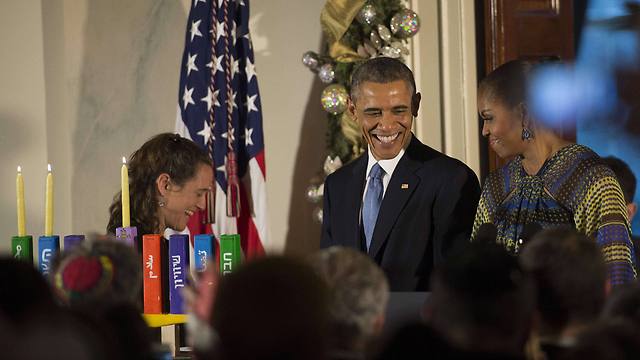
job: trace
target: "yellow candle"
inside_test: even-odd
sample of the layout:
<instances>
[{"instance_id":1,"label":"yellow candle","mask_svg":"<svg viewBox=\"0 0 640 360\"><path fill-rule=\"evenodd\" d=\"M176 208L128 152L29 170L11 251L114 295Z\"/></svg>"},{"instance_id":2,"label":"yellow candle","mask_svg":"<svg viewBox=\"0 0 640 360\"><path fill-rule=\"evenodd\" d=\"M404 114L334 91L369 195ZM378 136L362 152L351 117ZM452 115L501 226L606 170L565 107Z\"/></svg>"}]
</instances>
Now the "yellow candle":
<instances>
[{"instance_id":1,"label":"yellow candle","mask_svg":"<svg viewBox=\"0 0 640 360\"><path fill-rule=\"evenodd\" d=\"M18 236L22 237L26 235L25 214L24 186L23 178L21 172L21 166L18 166L17 169L16 187L17 199L17 218L18 232Z\"/></svg>"},{"instance_id":2,"label":"yellow candle","mask_svg":"<svg viewBox=\"0 0 640 360\"><path fill-rule=\"evenodd\" d=\"M130 207L129 186L128 169L126 165L126 159L124 156L122 159L123 164L121 170L121 192L122 214L122 227L130 227Z\"/></svg>"},{"instance_id":3,"label":"yellow candle","mask_svg":"<svg viewBox=\"0 0 640 360\"><path fill-rule=\"evenodd\" d=\"M48 173L46 179L46 186L45 209L45 236L53 236L53 219L54 215L53 198L53 177L52 173L51 164L48 164Z\"/></svg>"}]
</instances>

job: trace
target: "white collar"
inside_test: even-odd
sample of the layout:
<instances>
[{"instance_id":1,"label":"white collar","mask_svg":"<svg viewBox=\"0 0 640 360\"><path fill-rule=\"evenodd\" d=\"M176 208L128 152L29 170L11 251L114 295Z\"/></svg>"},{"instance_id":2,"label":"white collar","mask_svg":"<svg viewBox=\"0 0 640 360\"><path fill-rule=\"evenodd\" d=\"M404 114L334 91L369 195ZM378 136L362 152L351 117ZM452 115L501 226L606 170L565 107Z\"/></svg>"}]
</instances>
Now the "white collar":
<instances>
[{"instance_id":1,"label":"white collar","mask_svg":"<svg viewBox=\"0 0 640 360\"><path fill-rule=\"evenodd\" d=\"M368 147L368 162L366 172L366 178L369 178L370 171L374 164L378 163L388 176L391 177L397 165L402 157L405 153L405 150L408 146L411 140L411 138L407 143L399 152L394 158L390 159L376 160L372 153L370 144Z\"/></svg>"}]
</instances>

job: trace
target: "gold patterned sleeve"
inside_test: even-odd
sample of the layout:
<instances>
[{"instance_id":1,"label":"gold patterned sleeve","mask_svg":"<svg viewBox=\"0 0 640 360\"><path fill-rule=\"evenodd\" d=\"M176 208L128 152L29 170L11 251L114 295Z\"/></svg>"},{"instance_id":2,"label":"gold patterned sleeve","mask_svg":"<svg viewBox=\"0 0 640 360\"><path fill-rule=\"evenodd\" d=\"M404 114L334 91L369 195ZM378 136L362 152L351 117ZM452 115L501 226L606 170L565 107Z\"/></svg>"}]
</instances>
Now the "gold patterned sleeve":
<instances>
[{"instance_id":1,"label":"gold patterned sleeve","mask_svg":"<svg viewBox=\"0 0 640 360\"><path fill-rule=\"evenodd\" d=\"M596 171L603 167L596 167L587 181L587 186L580 191L582 196L577 202L577 206L574 213L574 219L577 230L595 238L602 251L607 267L609 282L614 286L621 285L633 281L636 277L636 271L633 265L635 256L630 238L630 229L623 195L619 183L608 170Z\"/></svg>"},{"instance_id":2,"label":"gold patterned sleeve","mask_svg":"<svg viewBox=\"0 0 640 360\"><path fill-rule=\"evenodd\" d=\"M487 204L487 198L488 190L486 184L482 192L477 208L472 230L471 241L475 240L478 230L481 225L485 223L491 222L489 215L489 210Z\"/></svg>"}]
</instances>

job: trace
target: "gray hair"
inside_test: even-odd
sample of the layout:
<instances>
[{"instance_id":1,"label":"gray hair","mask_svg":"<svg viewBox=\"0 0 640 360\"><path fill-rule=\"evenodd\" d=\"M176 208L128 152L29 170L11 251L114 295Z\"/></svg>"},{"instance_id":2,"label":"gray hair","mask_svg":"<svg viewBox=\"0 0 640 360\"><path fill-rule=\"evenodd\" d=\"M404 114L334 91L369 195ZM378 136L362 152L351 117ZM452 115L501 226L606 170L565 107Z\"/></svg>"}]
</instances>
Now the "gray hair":
<instances>
[{"instance_id":1,"label":"gray hair","mask_svg":"<svg viewBox=\"0 0 640 360\"><path fill-rule=\"evenodd\" d=\"M361 252L343 247L330 247L315 254L311 259L311 264L330 289L330 318L335 330L343 336L352 336L351 340L365 340L375 335L374 330L375 321L383 315L389 298L389 286L385 274L374 262ZM347 339L340 339L348 343Z\"/></svg>"},{"instance_id":2,"label":"gray hair","mask_svg":"<svg viewBox=\"0 0 640 360\"><path fill-rule=\"evenodd\" d=\"M388 83L400 80L404 81L407 85L413 96L416 92L416 87L413 72L403 63L399 60L387 57L378 57L366 61L356 67L352 74L350 86L350 97L354 102L359 94L360 85L364 82Z\"/></svg>"}]
</instances>

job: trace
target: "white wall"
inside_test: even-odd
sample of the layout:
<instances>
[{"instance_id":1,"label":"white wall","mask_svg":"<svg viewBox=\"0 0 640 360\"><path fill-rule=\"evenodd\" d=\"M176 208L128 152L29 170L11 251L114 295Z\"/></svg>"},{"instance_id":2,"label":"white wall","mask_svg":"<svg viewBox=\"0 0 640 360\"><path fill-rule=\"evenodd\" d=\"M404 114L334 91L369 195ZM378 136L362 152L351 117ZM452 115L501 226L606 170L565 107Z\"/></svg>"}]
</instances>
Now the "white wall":
<instances>
[{"instance_id":1,"label":"white wall","mask_svg":"<svg viewBox=\"0 0 640 360\"><path fill-rule=\"evenodd\" d=\"M287 252L300 253L319 246L320 226L312 220L313 205L305 199L305 190L313 176L322 171L322 163L325 155L326 114L320 106L320 93L324 87L314 74L301 64L301 55L308 50L321 51L322 45L319 15L325 1L321 0L292 1L287 0L258 0L251 3L252 20L251 28L263 107L267 171L267 181L270 235L276 248L285 244Z\"/></svg>"},{"instance_id":2,"label":"white wall","mask_svg":"<svg viewBox=\"0 0 640 360\"><path fill-rule=\"evenodd\" d=\"M17 235L15 180L17 165L22 165L25 182L25 195L28 233L36 235L44 232L44 183L48 158L47 146L49 141L47 133L43 42L42 9L39 1L0 1L0 50L0 124L0 187L0 242L2 250L9 251L10 236Z\"/></svg>"}]
</instances>

